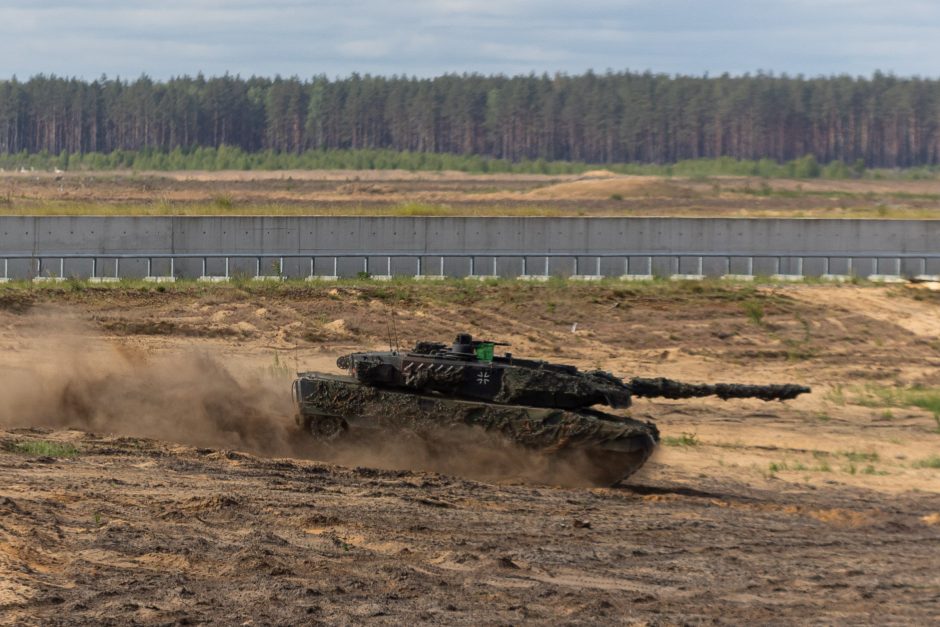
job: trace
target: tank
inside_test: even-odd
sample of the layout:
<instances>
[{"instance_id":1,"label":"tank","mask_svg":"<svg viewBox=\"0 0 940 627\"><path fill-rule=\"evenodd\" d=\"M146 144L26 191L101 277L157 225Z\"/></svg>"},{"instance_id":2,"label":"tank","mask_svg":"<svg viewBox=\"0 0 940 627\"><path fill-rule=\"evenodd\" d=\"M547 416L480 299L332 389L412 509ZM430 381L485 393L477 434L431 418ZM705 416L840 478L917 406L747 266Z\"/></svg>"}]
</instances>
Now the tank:
<instances>
[{"instance_id":1,"label":"tank","mask_svg":"<svg viewBox=\"0 0 940 627\"><path fill-rule=\"evenodd\" d=\"M597 406L624 409L630 407L633 396L679 399L709 396L787 401L811 390L801 385L690 384L663 378L633 378L627 381L603 370L583 371L574 366L516 357L511 353L496 354L496 347L509 346L502 342L474 339L470 334L460 333L452 344L419 341L413 349L353 353L339 357L336 365L347 373L343 376L311 372L299 373L293 387L298 424L319 441L328 443L367 431L395 434L405 431L425 436L442 429L468 427L494 433L519 446L539 452L560 463L575 463L588 483L613 486L627 478L644 464L659 442L659 431L653 423L599 410Z\"/></svg>"}]
</instances>

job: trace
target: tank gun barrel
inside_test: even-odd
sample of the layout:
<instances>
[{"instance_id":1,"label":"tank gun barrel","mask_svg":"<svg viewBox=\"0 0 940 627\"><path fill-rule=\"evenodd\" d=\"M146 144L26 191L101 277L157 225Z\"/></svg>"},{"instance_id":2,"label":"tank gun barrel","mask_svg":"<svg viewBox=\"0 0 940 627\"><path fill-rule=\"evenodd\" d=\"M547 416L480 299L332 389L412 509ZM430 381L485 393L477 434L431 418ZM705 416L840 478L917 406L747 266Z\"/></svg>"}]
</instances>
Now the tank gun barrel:
<instances>
[{"instance_id":1,"label":"tank gun barrel","mask_svg":"<svg viewBox=\"0 0 940 627\"><path fill-rule=\"evenodd\" d=\"M795 399L798 395L811 392L810 387L792 384L753 385L721 383L713 384L692 384L665 378L637 378L630 379L629 385L634 396L652 398L683 399L710 396L716 396L724 400L735 398L756 398L766 401L777 400L781 401Z\"/></svg>"}]
</instances>

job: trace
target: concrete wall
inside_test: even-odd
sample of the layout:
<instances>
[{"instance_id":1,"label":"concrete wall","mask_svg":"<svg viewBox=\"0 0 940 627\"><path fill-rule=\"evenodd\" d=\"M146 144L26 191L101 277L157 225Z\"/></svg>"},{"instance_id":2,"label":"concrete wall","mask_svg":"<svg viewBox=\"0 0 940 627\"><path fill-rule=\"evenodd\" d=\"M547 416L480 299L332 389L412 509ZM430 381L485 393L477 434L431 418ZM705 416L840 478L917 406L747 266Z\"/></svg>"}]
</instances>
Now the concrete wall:
<instances>
[{"instance_id":1,"label":"concrete wall","mask_svg":"<svg viewBox=\"0 0 940 627\"><path fill-rule=\"evenodd\" d=\"M328 254L347 250L452 252L462 250L486 252L517 252L524 250L543 252L657 252L708 250L816 252L850 252L873 251L896 252L938 252L940 248L940 221L894 220L707 219L689 218L448 218L374 217L0 217L0 251L5 253L74 252L118 253L285 252Z\"/></svg>"},{"instance_id":2,"label":"concrete wall","mask_svg":"<svg viewBox=\"0 0 940 627\"><path fill-rule=\"evenodd\" d=\"M940 221L668 218L428 218L399 217L0 217L0 253L54 256L58 253L97 253L104 259L110 254L213 253L307 254L326 255L352 251L373 252L372 272L385 273L381 253L423 251L428 253L465 251L486 254L529 252L578 253L716 252L769 253L934 253L940 252ZM414 273L414 261L397 260L392 273ZM603 273L619 273L623 261L603 260ZM465 263L449 259L445 273L464 274ZM552 260L550 271L565 273L571 264L570 260ZM70 274L85 274L86 260L70 264ZM128 274L141 274L140 264L122 261ZM584 257L581 272L594 272L594 260ZM344 267L346 273L361 269L361 263L349 260ZM481 260L479 274L492 272L491 261ZM532 267L532 272L542 272L542 264ZM302 264L290 271L303 272ZM438 271L434 265L425 272ZM332 270L317 268L321 274ZM430 256L426 262L437 264Z\"/></svg>"}]
</instances>

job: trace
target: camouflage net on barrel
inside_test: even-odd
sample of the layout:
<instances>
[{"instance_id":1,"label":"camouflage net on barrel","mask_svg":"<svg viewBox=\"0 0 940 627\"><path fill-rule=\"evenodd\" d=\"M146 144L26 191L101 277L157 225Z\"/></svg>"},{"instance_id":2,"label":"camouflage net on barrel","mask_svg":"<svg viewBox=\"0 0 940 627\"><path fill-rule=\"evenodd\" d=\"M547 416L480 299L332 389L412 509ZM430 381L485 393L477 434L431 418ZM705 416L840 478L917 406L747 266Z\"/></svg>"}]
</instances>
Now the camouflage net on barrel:
<instances>
[{"instance_id":1,"label":"camouflage net on barrel","mask_svg":"<svg viewBox=\"0 0 940 627\"><path fill-rule=\"evenodd\" d=\"M710 384L692 384L665 378L637 378L630 379L629 385L634 396L652 398L683 399L710 396L716 396L725 400L733 398L756 398L766 401L777 400L781 401L793 399L800 395L812 391L809 387L792 384L751 385L722 383Z\"/></svg>"}]
</instances>

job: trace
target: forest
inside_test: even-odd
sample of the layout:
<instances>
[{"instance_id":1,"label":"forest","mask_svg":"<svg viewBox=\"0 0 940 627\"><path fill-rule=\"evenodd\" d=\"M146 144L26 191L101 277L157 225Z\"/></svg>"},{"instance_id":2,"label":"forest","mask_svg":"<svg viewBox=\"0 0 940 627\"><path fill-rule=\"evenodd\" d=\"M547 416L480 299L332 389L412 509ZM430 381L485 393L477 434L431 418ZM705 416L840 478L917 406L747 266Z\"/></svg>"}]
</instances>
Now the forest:
<instances>
[{"instance_id":1,"label":"forest","mask_svg":"<svg viewBox=\"0 0 940 627\"><path fill-rule=\"evenodd\" d=\"M320 155L339 150L352 155L440 154L508 164L523 162L577 162L591 164L672 164L694 160L768 161L781 164L809 158L821 164L840 163L853 168L905 168L940 164L940 81L878 73L868 77L837 76L810 78L768 74L696 77L627 72L587 73L580 75L489 76L470 74L426 78L353 75L340 79L182 76L159 82L145 76L132 80L102 77L91 81L45 75L0 81L0 155L51 155L67 164L69 155L106 155L140 153L152 161L152 155L191 155L203 149L238 157L232 167L251 167L251 155Z\"/></svg>"}]
</instances>

